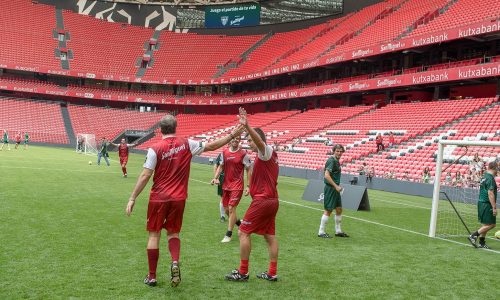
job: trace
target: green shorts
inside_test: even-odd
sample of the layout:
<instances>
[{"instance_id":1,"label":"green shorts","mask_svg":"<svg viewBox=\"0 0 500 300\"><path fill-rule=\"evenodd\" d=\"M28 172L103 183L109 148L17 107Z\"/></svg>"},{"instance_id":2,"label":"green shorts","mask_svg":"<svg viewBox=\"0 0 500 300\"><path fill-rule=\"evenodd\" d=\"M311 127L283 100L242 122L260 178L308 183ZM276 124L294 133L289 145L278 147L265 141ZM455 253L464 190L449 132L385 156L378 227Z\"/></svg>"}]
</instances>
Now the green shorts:
<instances>
[{"instance_id":1,"label":"green shorts","mask_svg":"<svg viewBox=\"0 0 500 300\"><path fill-rule=\"evenodd\" d=\"M4 145L5 144L8 144L8 140L3 140Z\"/></svg>"},{"instance_id":2,"label":"green shorts","mask_svg":"<svg viewBox=\"0 0 500 300\"><path fill-rule=\"evenodd\" d=\"M483 224L496 224L496 216L493 215L493 210L491 205L488 201L488 203L479 201L478 204L478 218L480 223Z\"/></svg>"},{"instance_id":3,"label":"green shorts","mask_svg":"<svg viewBox=\"0 0 500 300\"><path fill-rule=\"evenodd\" d=\"M324 192L324 209L331 212L332 211L336 208L338 207L342 207L342 204L341 197L340 193L336 191L336 189L328 185L325 185Z\"/></svg>"},{"instance_id":4,"label":"green shorts","mask_svg":"<svg viewBox=\"0 0 500 300\"><path fill-rule=\"evenodd\" d=\"M222 183L224 179L224 175L220 175L219 178L220 183L217 187L217 193L221 198L223 194Z\"/></svg>"}]
</instances>

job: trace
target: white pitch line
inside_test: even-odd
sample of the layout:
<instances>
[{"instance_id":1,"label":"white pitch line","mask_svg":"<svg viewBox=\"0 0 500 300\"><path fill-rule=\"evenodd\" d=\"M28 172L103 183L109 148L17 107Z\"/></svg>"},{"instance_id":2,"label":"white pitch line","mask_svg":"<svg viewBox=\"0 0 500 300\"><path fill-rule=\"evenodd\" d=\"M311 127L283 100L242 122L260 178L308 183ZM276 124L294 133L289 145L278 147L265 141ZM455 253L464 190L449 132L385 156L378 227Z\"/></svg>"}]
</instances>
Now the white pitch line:
<instances>
[{"instance_id":1,"label":"white pitch line","mask_svg":"<svg viewBox=\"0 0 500 300\"><path fill-rule=\"evenodd\" d=\"M426 237L430 237L428 235L423 233L410 230L398 227L377 222L361 218L350 216L343 214L344 217L362 222L363 222L384 227L389 228L396 230L414 234ZM322 209L305 205L287 201L280 199L280 202L296 206L310 209L318 211L325 211ZM471 245L467 243L463 243L438 237L434 238L440 240L464 246L471 247ZM487 251L495 253L500 255L500 251L495 250L491 249L480 249ZM202 183L211 184L207 182L195 179L190 179L190 180Z\"/></svg>"}]
</instances>

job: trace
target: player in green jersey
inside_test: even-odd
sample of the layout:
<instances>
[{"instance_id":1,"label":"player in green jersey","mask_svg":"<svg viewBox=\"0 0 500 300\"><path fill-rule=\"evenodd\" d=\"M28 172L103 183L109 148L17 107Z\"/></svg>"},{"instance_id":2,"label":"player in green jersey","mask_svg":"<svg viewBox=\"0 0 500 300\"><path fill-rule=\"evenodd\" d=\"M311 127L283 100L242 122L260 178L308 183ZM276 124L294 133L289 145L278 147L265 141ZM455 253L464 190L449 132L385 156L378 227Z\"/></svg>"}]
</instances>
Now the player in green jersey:
<instances>
[{"instance_id":1,"label":"player in green jersey","mask_svg":"<svg viewBox=\"0 0 500 300\"><path fill-rule=\"evenodd\" d=\"M28 133L29 132L25 132L24 143L24 149L26 150L28 149L28 145L30 137Z\"/></svg>"},{"instance_id":2,"label":"player in green jersey","mask_svg":"<svg viewBox=\"0 0 500 300\"><path fill-rule=\"evenodd\" d=\"M496 227L496 222L497 210L496 206L497 196L497 185L495 181L495 176L497 175L498 167L498 163L494 161L487 164L487 170L484 174L481 180L478 204L478 219L482 226L475 232L470 235L469 238L470 242L476 247L489 249L485 242L485 239L487 232ZM479 247L476 243L479 236Z\"/></svg>"},{"instance_id":3,"label":"player in green jersey","mask_svg":"<svg viewBox=\"0 0 500 300\"><path fill-rule=\"evenodd\" d=\"M9 151L11 150L10 148L8 134L6 129L4 129L3 132L3 136L2 143L0 149L0 151L4 149L3 148L6 144Z\"/></svg>"},{"instance_id":4,"label":"player in green jersey","mask_svg":"<svg viewBox=\"0 0 500 300\"><path fill-rule=\"evenodd\" d=\"M336 232L335 236L340 237L348 237L348 235L341 230L342 208L341 193L343 189L340 185L341 171L341 167L339 161L344 151L344 147L338 144L333 147L333 155L327 161L325 165L324 181L325 185L324 190L324 212L322 216L319 230L318 237L325 238L332 238L329 234L325 232L325 227L333 210L335 209L335 228Z\"/></svg>"}]
</instances>

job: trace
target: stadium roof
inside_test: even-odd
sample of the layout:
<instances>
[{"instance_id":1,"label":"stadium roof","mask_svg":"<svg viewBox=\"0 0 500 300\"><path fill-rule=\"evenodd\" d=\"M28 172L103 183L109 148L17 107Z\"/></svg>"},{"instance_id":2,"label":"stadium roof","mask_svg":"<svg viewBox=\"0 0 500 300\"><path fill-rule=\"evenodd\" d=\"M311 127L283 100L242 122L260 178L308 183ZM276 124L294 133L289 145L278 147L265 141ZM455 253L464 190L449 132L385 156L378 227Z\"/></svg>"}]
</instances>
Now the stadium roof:
<instances>
[{"instance_id":1,"label":"stadium roof","mask_svg":"<svg viewBox=\"0 0 500 300\"><path fill-rule=\"evenodd\" d=\"M103 0L101 1L122 2L144 4L167 4L179 6L187 10L191 10L191 12L187 11L181 12L181 17L187 18L182 22L192 22L195 27L202 27L194 25L200 23L203 15L199 10L204 6L209 5L235 4L244 3L259 3L261 6L261 24L270 24L302 20L321 17L338 14L342 12L343 0L270 0L266 1L232 0Z\"/></svg>"}]
</instances>

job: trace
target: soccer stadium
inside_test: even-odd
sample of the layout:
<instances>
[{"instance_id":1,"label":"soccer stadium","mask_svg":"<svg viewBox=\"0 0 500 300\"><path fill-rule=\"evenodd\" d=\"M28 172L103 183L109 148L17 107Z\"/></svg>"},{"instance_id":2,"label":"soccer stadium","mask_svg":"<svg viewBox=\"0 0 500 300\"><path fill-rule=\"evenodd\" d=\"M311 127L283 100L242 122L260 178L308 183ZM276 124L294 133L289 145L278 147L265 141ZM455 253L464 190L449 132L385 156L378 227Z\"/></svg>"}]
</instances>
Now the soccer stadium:
<instances>
[{"instance_id":1,"label":"soccer stadium","mask_svg":"<svg viewBox=\"0 0 500 300\"><path fill-rule=\"evenodd\" d=\"M500 0L16 0L0 2L0 229L0 299L499 299L496 279L500 278L500 228L496 226L500 169Z\"/></svg>"}]
</instances>

